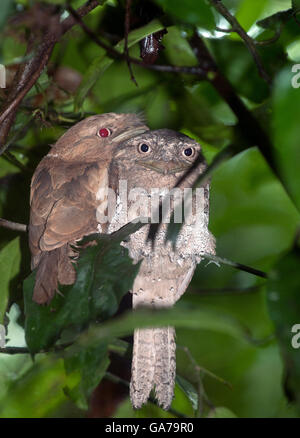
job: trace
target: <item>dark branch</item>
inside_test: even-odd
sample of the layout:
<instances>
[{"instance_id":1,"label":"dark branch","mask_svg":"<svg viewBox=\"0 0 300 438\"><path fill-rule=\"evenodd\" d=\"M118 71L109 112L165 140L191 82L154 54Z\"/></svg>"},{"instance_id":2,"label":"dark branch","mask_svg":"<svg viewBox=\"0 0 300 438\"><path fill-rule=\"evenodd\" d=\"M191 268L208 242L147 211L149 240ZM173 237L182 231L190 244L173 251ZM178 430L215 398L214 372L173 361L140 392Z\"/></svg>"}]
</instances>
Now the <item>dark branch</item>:
<instances>
[{"instance_id":1,"label":"dark branch","mask_svg":"<svg viewBox=\"0 0 300 438\"><path fill-rule=\"evenodd\" d=\"M180 66L166 65L148 64L136 58L126 56L126 53L122 53L112 47L103 41L88 27L77 13L70 7L68 7L69 12L71 13L78 22L84 31L95 43L106 51L108 56L114 59L122 59L128 61L132 63L151 70L170 73L178 73L195 75L199 77L199 79L205 79L208 72L203 67L199 66Z\"/></svg>"},{"instance_id":2,"label":"dark branch","mask_svg":"<svg viewBox=\"0 0 300 438\"><path fill-rule=\"evenodd\" d=\"M27 230L27 226L24 224L17 223L0 218L0 227L2 227L10 229L16 231L26 232Z\"/></svg>"},{"instance_id":3,"label":"dark branch","mask_svg":"<svg viewBox=\"0 0 300 438\"><path fill-rule=\"evenodd\" d=\"M138 85L133 73L129 56L128 41L128 37L130 30L130 16L131 0L126 0L125 24L124 35L124 54L125 54L128 67L130 74L131 80L134 82L137 87Z\"/></svg>"},{"instance_id":4,"label":"dark branch","mask_svg":"<svg viewBox=\"0 0 300 438\"><path fill-rule=\"evenodd\" d=\"M251 37L245 31L238 21L223 4L221 0L210 0L211 3L216 10L230 23L232 27L229 32L233 31L237 33L245 43L253 58L257 66L258 71L261 77L269 84L271 84L271 80L264 67L260 57L255 47L255 43Z\"/></svg>"},{"instance_id":5,"label":"dark branch","mask_svg":"<svg viewBox=\"0 0 300 438\"><path fill-rule=\"evenodd\" d=\"M222 75L210 53L201 38L195 33L191 39L190 44L198 60L200 66L204 63L210 65L215 74L207 77L207 79L213 86L228 105L236 116L239 122L238 126L242 137L247 141L249 147L257 146L264 157L275 173L277 173L272 152L272 145L267 135L262 128L259 123L253 115L248 109L236 93L234 89L226 77Z\"/></svg>"},{"instance_id":6,"label":"dark branch","mask_svg":"<svg viewBox=\"0 0 300 438\"><path fill-rule=\"evenodd\" d=\"M26 95L36 82L48 62L54 47L64 33L71 29L77 22L72 16L68 16L55 31L49 31L40 43L36 45L36 39L33 34L30 38L25 56L29 56L34 51L34 56L30 56L27 62L21 64L15 76L9 91L6 103L2 109L0 116L0 147L2 147L5 143L11 127L14 121L18 107ZM80 17L87 15L92 10L100 5L99 0L89 0L86 4L79 8L77 12Z\"/></svg>"},{"instance_id":7,"label":"dark branch","mask_svg":"<svg viewBox=\"0 0 300 438\"><path fill-rule=\"evenodd\" d=\"M233 268L247 272L259 277L264 278L268 278L268 274L264 272L256 269L236 262L223 258L219 257L215 255L207 254L203 254L203 258L207 259L217 264L224 264L233 267Z\"/></svg>"}]
</instances>

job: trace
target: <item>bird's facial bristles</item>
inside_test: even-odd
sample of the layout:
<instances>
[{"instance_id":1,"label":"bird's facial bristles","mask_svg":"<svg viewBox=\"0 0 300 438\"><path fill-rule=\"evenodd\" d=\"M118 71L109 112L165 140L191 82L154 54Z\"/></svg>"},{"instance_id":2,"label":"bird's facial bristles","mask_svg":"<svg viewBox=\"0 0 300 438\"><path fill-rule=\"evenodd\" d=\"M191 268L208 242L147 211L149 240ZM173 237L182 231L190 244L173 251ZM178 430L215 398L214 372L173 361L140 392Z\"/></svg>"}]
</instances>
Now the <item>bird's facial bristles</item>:
<instances>
[{"instance_id":1,"label":"bird's facial bristles","mask_svg":"<svg viewBox=\"0 0 300 438\"><path fill-rule=\"evenodd\" d=\"M190 167L190 163L182 163L175 161L166 162L162 160L146 160L148 161L141 160L137 160L136 163L141 166L154 171L158 173L166 175L169 174L173 174L185 171Z\"/></svg>"},{"instance_id":2,"label":"bird's facial bristles","mask_svg":"<svg viewBox=\"0 0 300 438\"><path fill-rule=\"evenodd\" d=\"M144 133L147 132L147 128L146 130L145 127L136 127L134 128L128 129L115 137L112 140L112 142L122 142L132 138L136 136Z\"/></svg>"}]
</instances>

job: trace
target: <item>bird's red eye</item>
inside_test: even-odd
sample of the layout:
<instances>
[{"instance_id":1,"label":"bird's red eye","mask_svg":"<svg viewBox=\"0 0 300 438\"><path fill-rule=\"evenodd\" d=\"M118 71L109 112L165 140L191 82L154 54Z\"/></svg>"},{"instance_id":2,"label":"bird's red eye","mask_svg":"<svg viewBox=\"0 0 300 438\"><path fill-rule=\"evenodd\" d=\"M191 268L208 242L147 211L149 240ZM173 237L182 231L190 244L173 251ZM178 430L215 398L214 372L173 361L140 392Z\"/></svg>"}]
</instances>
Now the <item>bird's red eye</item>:
<instances>
[{"instance_id":1,"label":"bird's red eye","mask_svg":"<svg viewBox=\"0 0 300 438\"><path fill-rule=\"evenodd\" d=\"M110 129L106 128L102 128L98 131L97 135L100 137L106 137L110 136L112 132L111 131Z\"/></svg>"}]
</instances>

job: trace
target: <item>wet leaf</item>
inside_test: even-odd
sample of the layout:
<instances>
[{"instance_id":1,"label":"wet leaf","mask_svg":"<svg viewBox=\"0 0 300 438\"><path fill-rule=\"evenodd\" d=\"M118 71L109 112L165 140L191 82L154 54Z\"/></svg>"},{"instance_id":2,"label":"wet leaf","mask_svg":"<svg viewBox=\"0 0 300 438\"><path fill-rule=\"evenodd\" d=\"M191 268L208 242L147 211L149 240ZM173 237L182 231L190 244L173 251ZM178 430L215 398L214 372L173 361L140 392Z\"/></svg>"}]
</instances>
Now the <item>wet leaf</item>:
<instances>
[{"instance_id":1,"label":"wet leaf","mask_svg":"<svg viewBox=\"0 0 300 438\"><path fill-rule=\"evenodd\" d=\"M300 151L299 147L300 127L299 121L297 115L299 110L300 100L300 94L298 88L293 87L297 84L295 80L297 72L293 73L292 70L287 68L282 71L276 79L273 100L273 128L275 148L275 157L278 169L287 190L291 195L298 209L300 209L300 174L299 169Z\"/></svg>"},{"instance_id":2,"label":"wet leaf","mask_svg":"<svg viewBox=\"0 0 300 438\"><path fill-rule=\"evenodd\" d=\"M59 287L63 295L56 295L49 306L40 306L32 301L35 273L33 272L24 282L26 324L25 328L27 345L32 353L48 348L57 340L63 329L72 326L75 334L92 320L99 319L103 320L114 314L117 310L120 301L123 296L130 288L139 266L133 264L127 253L126 249L120 246L118 239L110 241L107 237L103 239L99 238L97 245L89 247L82 251L78 262L76 283L72 286Z\"/></svg>"},{"instance_id":3,"label":"wet leaf","mask_svg":"<svg viewBox=\"0 0 300 438\"><path fill-rule=\"evenodd\" d=\"M99 340L107 341L116 337L123 337L131 334L135 328L157 327L171 325L177 327L192 329L209 330L228 334L239 339L242 339L248 342L252 342L251 334L248 328L239 321L228 314L216 312L208 308L194 308L178 303L173 309L152 311L142 309L127 313L117 318L110 320L98 325L93 325L84 333L80 336L76 342L79 348L83 346L93 345L94 340Z\"/></svg>"},{"instance_id":4,"label":"wet leaf","mask_svg":"<svg viewBox=\"0 0 300 438\"><path fill-rule=\"evenodd\" d=\"M285 23L291 18L293 14L293 9L289 9L284 11L280 11L264 19L257 22L257 25L265 29L279 29L277 28L281 26L280 25Z\"/></svg>"},{"instance_id":5,"label":"wet leaf","mask_svg":"<svg viewBox=\"0 0 300 438\"><path fill-rule=\"evenodd\" d=\"M75 386L71 388L67 386L64 389L65 394L75 402L80 409L88 409L89 398L90 398L92 392L102 379L109 364L109 360L107 352L107 347L106 343L99 342L89 348L84 348L80 351L72 354L72 347L65 352L65 358L64 360L66 373L70 374L74 373L79 375L79 381Z\"/></svg>"},{"instance_id":6,"label":"wet leaf","mask_svg":"<svg viewBox=\"0 0 300 438\"><path fill-rule=\"evenodd\" d=\"M208 416L208 418L237 418L237 417L231 410L226 407L216 407L216 408L212 410Z\"/></svg>"},{"instance_id":7,"label":"wet leaf","mask_svg":"<svg viewBox=\"0 0 300 438\"><path fill-rule=\"evenodd\" d=\"M300 344L297 340L299 337L295 326L300 323L300 302L299 298L300 278L300 273L299 269L300 261L300 249L296 248L288 253L279 260L274 267L267 285L267 297L269 310L271 318L275 326L276 335L279 343L285 367L285 381L286 393L291 400L297 401L300 409Z\"/></svg>"},{"instance_id":8,"label":"wet leaf","mask_svg":"<svg viewBox=\"0 0 300 438\"><path fill-rule=\"evenodd\" d=\"M108 67L110 67L114 60L105 55L104 49L99 49L101 54L95 58L85 74L76 94L75 99L75 111L78 111L81 107L88 93L95 84L96 82ZM155 20L140 28L136 29L129 33L128 38L128 46L129 48L133 46L148 35L149 35L163 29L165 27ZM124 40L122 40L114 46L114 49L121 53L123 52L124 48Z\"/></svg>"},{"instance_id":9,"label":"wet leaf","mask_svg":"<svg viewBox=\"0 0 300 438\"><path fill-rule=\"evenodd\" d=\"M194 410L196 411L198 406L198 394L193 385L188 381L179 375L177 375L176 378L176 382L181 389L187 397L191 403Z\"/></svg>"},{"instance_id":10,"label":"wet leaf","mask_svg":"<svg viewBox=\"0 0 300 438\"><path fill-rule=\"evenodd\" d=\"M1 250L0 255L0 315L0 324L3 323L3 320L8 302L9 295L11 282L18 273L19 271L21 258L20 247L20 241L19 236L9 243Z\"/></svg>"},{"instance_id":11,"label":"wet leaf","mask_svg":"<svg viewBox=\"0 0 300 438\"><path fill-rule=\"evenodd\" d=\"M208 1L204 0L185 0L184 2L168 0L156 0L157 3L167 12L174 16L179 20L208 29L213 29L215 26L215 22L211 7L210 6Z\"/></svg>"}]
</instances>

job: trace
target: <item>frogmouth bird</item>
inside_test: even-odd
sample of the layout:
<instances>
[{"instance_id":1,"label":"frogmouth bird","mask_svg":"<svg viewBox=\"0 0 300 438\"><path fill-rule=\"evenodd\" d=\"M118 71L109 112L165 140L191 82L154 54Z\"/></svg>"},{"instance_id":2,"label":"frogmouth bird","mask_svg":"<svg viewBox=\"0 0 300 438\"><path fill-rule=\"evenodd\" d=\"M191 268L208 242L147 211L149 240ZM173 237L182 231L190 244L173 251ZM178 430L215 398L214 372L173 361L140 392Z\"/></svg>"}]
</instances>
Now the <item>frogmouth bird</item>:
<instances>
[{"instance_id":1,"label":"frogmouth bird","mask_svg":"<svg viewBox=\"0 0 300 438\"><path fill-rule=\"evenodd\" d=\"M60 138L37 168L32 179L31 192L31 210L29 230L29 239L32 256L32 268L37 270L33 299L41 304L50 302L60 284L71 284L75 282L75 271L72 262L74 244L84 236L98 231L109 234L141 216L149 218L149 222L130 236L122 245L128 248L129 254L135 263L140 262L140 268L132 286L133 308L167 308L172 306L187 289L197 264L201 261L203 253L215 253L215 241L208 229L209 205L209 183L207 182L194 193L191 188L197 177L205 171L206 165L199 143L184 135L168 129L152 131L134 114L105 114L91 117L75 125ZM175 356L175 331L173 327L135 329L130 394L133 407L140 408L148 399L153 388L159 404L167 410L173 400L176 365ZM172 208L177 215L178 222L184 221L174 246L166 240L168 216ZM153 243L148 240L150 222L158 222L157 212L160 200L169 202L165 211L165 216ZM192 165L199 158L199 164L182 180L184 174ZM116 195L113 207L108 194L109 187ZM102 220L110 209L107 222Z\"/></svg>"},{"instance_id":2,"label":"frogmouth bird","mask_svg":"<svg viewBox=\"0 0 300 438\"><path fill-rule=\"evenodd\" d=\"M152 223L158 221L156 214L160 198L163 206L167 205L164 218L153 245L148 239L149 225L145 225L133 234L123 245L128 248L130 255L135 262L141 261L140 269L134 281L132 292L134 309L142 307L151 308L170 308L186 290L192 278L196 266L201 260L203 253L215 253L215 241L208 229L209 205L209 183L207 182L194 193L191 188L198 175L203 173L207 167L199 144L187 136L168 129L162 129L154 131L149 131L126 141L119 146L110 165L109 174L109 184L116 192L121 183L126 184L128 206L123 207L125 197L119 194L115 215L111 218L108 233L113 232L131 220L141 216L151 218ZM175 332L173 327L135 329L132 365L132 374L130 386L130 396L134 408L140 408L148 399L153 388L157 401L165 409L169 409L174 393L175 369ZM174 209L174 220L180 222L184 219L175 247L166 239L170 209ZM199 163L185 179L181 178L198 157ZM183 208L186 215L180 218Z\"/></svg>"},{"instance_id":3,"label":"frogmouth bird","mask_svg":"<svg viewBox=\"0 0 300 438\"><path fill-rule=\"evenodd\" d=\"M70 257L74 256L73 245L84 236L99 231L97 215L106 210L107 198L98 196L99 190L107 188L108 180L108 168L118 144L149 129L136 114L123 114L107 113L86 118L69 129L53 146L48 154L42 159L34 173L31 184L29 236L29 244L32 256L31 268L36 270L36 278L33 296L33 300L40 304L49 303L58 289L58 284L74 284L76 276L75 270ZM106 232L104 223L102 232Z\"/></svg>"}]
</instances>

